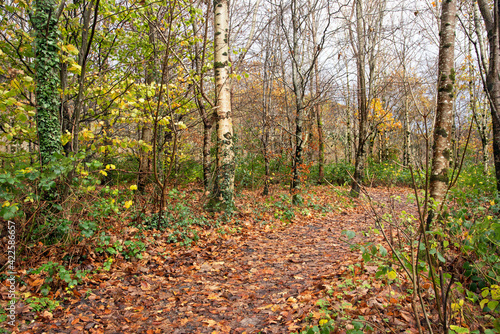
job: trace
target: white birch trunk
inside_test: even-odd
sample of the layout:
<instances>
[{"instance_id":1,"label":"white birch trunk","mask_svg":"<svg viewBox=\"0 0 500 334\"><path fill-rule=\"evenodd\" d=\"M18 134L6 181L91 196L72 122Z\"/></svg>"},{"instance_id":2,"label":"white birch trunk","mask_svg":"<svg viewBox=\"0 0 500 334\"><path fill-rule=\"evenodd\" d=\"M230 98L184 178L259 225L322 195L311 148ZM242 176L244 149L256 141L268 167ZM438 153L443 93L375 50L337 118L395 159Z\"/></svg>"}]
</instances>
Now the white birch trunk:
<instances>
[{"instance_id":1,"label":"white birch trunk","mask_svg":"<svg viewBox=\"0 0 500 334\"><path fill-rule=\"evenodd\" d=\"M444 199L449 183L448 171L452 154L450 145L451 143L453 116L454 88L455 81L454 58L455 33L456 19L456 0L442 1L442 8L438 72L438 91L436 117L433 140L433 152L432 167L430 179L430 196L440 205Z\"/></svg>"},{"instance_id":2,"label":"white birch trunk","mask_svg":"<svg viewBox=\"0 0 500 334\"><path fill-rule=\"evenodd\" d=\"M214 50L215 48L214 62L216 95L217 125L217 169L212 192L212 197L207 207L213 210L219 210L230 211L234 206L233 200L234 186L234 156L233 129L231 111L231 99L229 75L228 47L229 17L229 0L214 0Z\"/></svg>"}]
</instances>

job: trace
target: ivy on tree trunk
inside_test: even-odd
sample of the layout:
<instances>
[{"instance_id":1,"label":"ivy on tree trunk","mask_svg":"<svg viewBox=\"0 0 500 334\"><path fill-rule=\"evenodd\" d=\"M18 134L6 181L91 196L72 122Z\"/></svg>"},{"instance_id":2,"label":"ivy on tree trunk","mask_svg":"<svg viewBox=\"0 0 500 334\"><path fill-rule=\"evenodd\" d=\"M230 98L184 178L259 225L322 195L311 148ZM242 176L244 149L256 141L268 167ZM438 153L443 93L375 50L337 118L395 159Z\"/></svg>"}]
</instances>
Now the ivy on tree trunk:
<instances>
[{"instance_id":1,"label":"ivy on tree trunk","mask_svg":"<svg viewBox=\"0 0 500 334\"><path fill-rule=\"evenodd\" d=\"M36 116L40 155L42 165L46 165L51 159L54 154L62 151L59 115L60 99L58 89L60 85L59 70L58 43L59 36L57 26L58 21L56 9L56 1L52 0L36 0L34 14L32 19L33 25L36 32L35 42L36 48L35 59L37 112Z\"/></svg>"}]
</instances>

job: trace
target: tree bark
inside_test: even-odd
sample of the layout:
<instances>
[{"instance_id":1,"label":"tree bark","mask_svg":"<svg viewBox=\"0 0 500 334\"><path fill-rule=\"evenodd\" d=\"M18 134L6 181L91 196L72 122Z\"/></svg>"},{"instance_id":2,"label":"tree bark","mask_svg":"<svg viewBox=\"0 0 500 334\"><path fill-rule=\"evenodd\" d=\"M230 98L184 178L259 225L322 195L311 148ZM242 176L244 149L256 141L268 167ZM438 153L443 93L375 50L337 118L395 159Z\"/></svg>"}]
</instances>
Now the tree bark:
<instances>
[{"instance_id":1,"label":"tree bark","mask_svg":"<svg viewBox=\"0 0 500 334\"><path fill-rule=\"evenodd\" d=\"M295 206L301 202L300 193L301 184L300 173L300 169L303 163L303 157L302 157L304 146L307 141L307 138L302 138L306 135L303 134L304 114L304 83L299 73L298 60L294 57L297 57L299 53L299 47L298 43L299 39L299 25L297 16L295 15L297 11L297 2L294 0L292 3L292 51L293 55L292 64L292 81L295 98L295 134L294 138L295 150L292 165L292 182L291 186L292 202Z\"/></svg>"},{"instance_id":2,"label":"tree bark","mask_svg":"<svg viewBox=\"0 0 500 334\"><path fill-rule=\"evenodd\" d=\"M84 87L87 68L87 61L96 27L100 0L96 0L93 8L90 1L84 13L84 27L82 31L82 45L78 57L78 61L81 71L78 80L78 93L74 105L74 111L72 119L72 152L77 153L79 149L79 133L81 113L83 109L84 95ZM92 27L90 28L90 15L93 9L94 11L94 15ZM89 37L89 28L91 29Z\"/></svg>"},{"instance_id":3,"label":"tree bark","mask_svg":"<svg viewBox=\"0 0 500 334\"><path fill-rule=\"evenodd\" d=\"M347 76L346 93L347 98L346 109L346 132L347 130L346 137L346 142L347 140L346 147L346 163L351 164L352 162L352 140L351 135L352 137L351 120L351 103L350 99L351 99L350 93L349 72L348 63L346 59L346 72Z\"/></svg>"},{"instance_id":4,"label":"tree bark","mask_svg":"<svg viewBox=\"0 0 500 334\"><path fill-rule=\"evenodd\" d=\"M318 100L314 105L314 111L316 118L317 127L318 133L318 151L318 183L323 185L324 181L325 150L323 129L323 125L321 111L321 107ZM318 59L315 58L313 73L313 82L315 98L317 101L320 97L319 76ZM313 47L316 48L317 42L317 30L316 26L317 22L313 11L312 16L312 29Z\"/></svg>"},{"instance_id":5,"label":"tree bark","mask_svg":"<svg viewBox=\"0 0 500 334\"><path fill-rule=\"evenodd\" d=\"M217 122L217 168L210 201L207 205L207 209L218 211L224 211L228 212L234 210L234 182L235 158L233 138L233 128L231 110L231 100L230 85L228 73L229 68L228 59L229 45L228 47L229 19L229 0L214 0L214 47L215 51L214 64L215 73Z\"/></svg>"},{"instance_id":6,"label":"tree bark","mask_svg":"<svg viewBox=\"0 0 500 334\"><path fill-rule=\"evenodd\" d=\"M152 19L149 23L148 39L152 49L151 53L149 57L145 75L145 82L147 86L150 86L158 77L156 66L157 62L157 58L155 40L155 28ZM139 157L139 171L137 185L139 192L144 193L147 185L152 166L149 152L141 150ZM141 140L145 143L151 143L152 139L152 129L147 112L150 108L145 108L145 120L141 130Z\"/></svg>"},{"instance_id":7,"label":"tree bark","mask_svg":"<svg viewBox=\"0 0 500 334\"><path fill-rule=\"evenodd\" d=\"M449 184L448 171L452 154L451 147L453 115L454 89L455 80L454 59L455 32L456 18L456 0L442 1L442 6L438 71L438 91L436 117L433 136L433 149L432 166L430 178L430 197L436 202L439 207L445 197L447 189ZM432 210L429 214L428 229L433 215Z\"/></svg>"},{"instance_id":8,"label":"tree bark","mask_svg":"<svg viewBox=\"0 0 500 334\"><path fill-rule=\"evenodd\" d=\"M500 58L499 31L500 27L499 20L499 5L497 0L494 3L493 13L489 10L489 3L485 0L478 0L477 2L482 16L486 26L490 53L489 54L489 66L486 78L486 90L488 94L488 98L490 103L490 110L492 119L493 131L493 150L497 191L500 191L500 113L499 115L500 107Z\"/></svg>"},{"instance_id":9,"label":"tree bark","mask_svg":"<svg viewBox=\"0 0 500 334\"><path fill-rule=\"evenodd\" d=\"M157 66L158 60L156 50L155 28L153 19L149 21L148 41L152 48L148 61L145 77L146 86L150 86L154 82L158 80ZM139 174L137 178L137 189L142 193L144 193L152 168L150 153L141 150L139 154ZM150 109L146 107L144 116L145 120L141 130L141 140L145 143L151 143L153 136L153 129L152 129L148 112Z\"/></svg>"},{"instance_id":10,"label":"tree bark","mask_svg":"<svg viewBox=\"0 0 500 334\"><path fill-rule=\"evenodd\" d=\"M366 156L367 125L368 112L367 105L366 89L365 68L365 43L364 28L362 8L362 4L361 0L356 0L355 4L356 8L357 50L356 56L357 66L358 90L358 113L359 123L358 144L355 155L355 168L352 185L350 193L352 197L358 197L360 192L360 188L363 178L364 168Z\"/></svg>"},{"instance_id":11,"label":"tree bark","mask_svg":"<svg viewBox=\"0 0 500 334\"><path fill-rule=\"evenodd\" d=\"M410 135L411 135L410 129L409 114L408 97L406 93L405 92L404 111L404 134L403 165L405 166L409 166L411 161L410 160L410 155L411 139ZM402 83L405 84L406 86L406 83Z\"/></svg>"}]
</instances>

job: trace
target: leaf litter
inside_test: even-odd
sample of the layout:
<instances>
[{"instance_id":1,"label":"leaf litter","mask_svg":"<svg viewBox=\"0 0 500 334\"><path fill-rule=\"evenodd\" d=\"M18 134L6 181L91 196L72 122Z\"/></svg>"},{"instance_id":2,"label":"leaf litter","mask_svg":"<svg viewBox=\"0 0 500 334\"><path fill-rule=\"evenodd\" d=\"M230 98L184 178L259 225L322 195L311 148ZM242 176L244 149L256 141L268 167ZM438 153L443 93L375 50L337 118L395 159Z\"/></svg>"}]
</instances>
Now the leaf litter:
<instances>
[{"instance_id":1,"label":"leaf litter","mask_svg":"<svg viewBox=\"0 0 500 334\"><path fill-rule=\"evenodd\" d=\"M363 264L360 251L351 249L350 242L382 242L381 236L364 234L373 224L373 219L361 200L353 200L337 195L340 191L318 186L313 189L317 202L333 205L329 213L314 207L305 211L296 210L296 216L290 220L277 219L272 210L255 213L260 204L254 201L259 195L248 190L238 201L239 214L217 230L213 228L200 229L201 238L193 247L187 248L167 242L165 236L157 231L144 231L117 225L115 230L128 235L146 233L149 241L141 259L126 260L117 255L110 270L94 270L74 289L60 287L47 298L60 301L53 311L37 311L22 301L17 302L17 332L30 333L175 333L286 333L303 329L324 319L335 319L337 333L343 333L351 327L350 320L361 317L378 332L407 330L414 333L415 321L403 287L393 287L382 280L373 280L378 267ZM20 286L19 293L24 296L39 295L43 279L22 269L24 284ZM393 194L408 194L409 189L393 188L389 189L373 188L369 192L376 200L385 201ZM85 265L90 268L100 268L105 260L87 246L83 249L91 255ZM356 231L356 237L350 241L341 233L345 230ZM0 291L5 302L6 289L4 284Z\"/></svg>"}]
</instances>

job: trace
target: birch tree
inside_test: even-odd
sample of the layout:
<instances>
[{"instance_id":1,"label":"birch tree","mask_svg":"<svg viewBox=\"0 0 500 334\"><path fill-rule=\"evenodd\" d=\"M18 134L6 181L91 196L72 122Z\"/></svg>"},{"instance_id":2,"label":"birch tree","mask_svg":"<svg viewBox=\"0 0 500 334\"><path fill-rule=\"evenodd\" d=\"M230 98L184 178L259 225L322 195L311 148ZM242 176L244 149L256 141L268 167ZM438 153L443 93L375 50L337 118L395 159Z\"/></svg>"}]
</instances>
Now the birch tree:
<instances>
[{"instance_id":1,"label":"birch tree","mask_svg":"<svg viewBox=\"0 0 500 334\"><path fill-rule=\"evenodd\" d=\"M231 110L231 99L229 75L229 61L228 57L229 49L229 0L214 0L214 60L216 99L217 126L217 150L216 173L210 200L207 204L207 209L219 211L219 210L230 211L234 208L234 202L233 198L234 190L234 180L235 160L233 134L233 128Z\"/></svg>"},{"instance_id":2,"label":"birch tree","mask_svg":"<svg viewBox=\"0 0 500 334\"><path fill-rule=\"evenodd\" d=\"M449 183L448 170L450 165L451 151L451 140L453 117L454 87L455 81L454 56L456 15L456 0L442 1L442 8L440 32L439 60L438 67L438 89L436 119L434 127L433 140L433 149L432 166L430 180L430 195L433 200L439 204L444 200ZM432 219L433 215L431 210L428 220L428 228Z\"/></svg>"}]
</instances>

